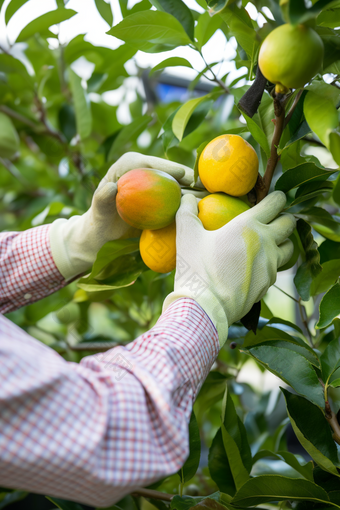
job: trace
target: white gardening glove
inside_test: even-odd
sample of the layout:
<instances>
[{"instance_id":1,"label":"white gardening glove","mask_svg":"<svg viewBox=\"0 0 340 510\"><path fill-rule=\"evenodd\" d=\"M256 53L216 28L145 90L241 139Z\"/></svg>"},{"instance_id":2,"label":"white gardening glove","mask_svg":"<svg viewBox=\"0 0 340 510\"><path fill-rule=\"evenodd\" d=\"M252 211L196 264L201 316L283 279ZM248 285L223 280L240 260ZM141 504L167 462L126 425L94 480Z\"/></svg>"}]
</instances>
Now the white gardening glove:
<instances>
[{"instance_id":1,"label":"white gardening glove","mask_svg":"<svg viewBox=\"0 0 340 510\"><path fill-rule=\"evenodd\" d=\"M211 319L217 330L221 347L227 339L229 325L243 317L251 309L252 305L263 297L271 285L275 282L278 268L289 260L293 252L293 244L287 237L292 233L296 224L294 217L288 213L276 218L285 205L286 199L284 193L277 191L269 195L259 204L238 216L223 227L214 231L206 231L198 218L197 199L189 194L184 196L176 216L176 246L177 253L174 291L164 300L163 311L176 300L183 297L192 298L202 307Z\"/></svg>"},{"instance_id":2,"label":"white gardening glove","mask_svg":"<svg viewBox=\"0 0 340 510\"><path fill-rule=\"evenodd\" d=\"M133 237L139 235L140 231L133 229L121 219L117 212L116 207L117 180L128 171L138 168L147 168L161 170L171 175L183 185L190 185L194 178L193 170L185 166L160 158L130 152L122 156L117 162L112 165L98 187L94 194L90 209L81 216L74 216L69 219L59 219L52 223L49 231L52 256L59 271L66 280L71 279L89 269L95 260L97 253L106 242L124 237Z\"/></svg>"}]
</instances>

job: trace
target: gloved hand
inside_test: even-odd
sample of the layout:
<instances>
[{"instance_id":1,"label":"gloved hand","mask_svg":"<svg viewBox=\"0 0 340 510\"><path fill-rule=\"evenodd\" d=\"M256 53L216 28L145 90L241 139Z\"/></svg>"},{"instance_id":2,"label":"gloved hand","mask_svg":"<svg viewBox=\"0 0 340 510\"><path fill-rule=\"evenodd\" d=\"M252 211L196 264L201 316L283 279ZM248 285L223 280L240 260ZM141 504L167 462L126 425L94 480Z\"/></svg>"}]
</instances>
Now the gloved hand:
<instances>
[{"instance_id":1,"label":"gloved hand","mask_svg":"<svg viewBox=\"0 0 340 510\"><path fill-rule=\"evenodd\" d=\"M138 235L140 231L133 229L121 219L117 212L116 207L117 179L130 170L138 168L148 168L161 170L171 175L183 185L190 185L194 178L193 170L185 166L160 158L130 152L122 156L117 162L112 165L98 187L94 194L90 209L81 216L74 216L69 219L59 219L53 222L49 230L52 255L58 269L67 281L89 269L95 260L98 251L106 242L124 237L133 237Z\"/></svg>"},{"instance_id":2,"label":"gloved hand","mask_svg":"<svg viewBox=\"0 0 340 510\"><path fill-rule=\"evenodd\" d=\"M174 291L164 300L163 311L174 301L183 297L192 298L204 309L216 327L221 348L227 338L229 325L243 317L251 308L253 304L261 299L276 279L277 269L288 261L293 253L293 244L287 237L292 233L296 224L295 218L288 213L276 218L285 205L286 198L284 193L278 191L270 194L259 204L238 216L223 227L214 231L206 231L198 217L197 199L189 194L184 196L176 216L176 246L177 253Z\"/></svg>"}]
</instances>

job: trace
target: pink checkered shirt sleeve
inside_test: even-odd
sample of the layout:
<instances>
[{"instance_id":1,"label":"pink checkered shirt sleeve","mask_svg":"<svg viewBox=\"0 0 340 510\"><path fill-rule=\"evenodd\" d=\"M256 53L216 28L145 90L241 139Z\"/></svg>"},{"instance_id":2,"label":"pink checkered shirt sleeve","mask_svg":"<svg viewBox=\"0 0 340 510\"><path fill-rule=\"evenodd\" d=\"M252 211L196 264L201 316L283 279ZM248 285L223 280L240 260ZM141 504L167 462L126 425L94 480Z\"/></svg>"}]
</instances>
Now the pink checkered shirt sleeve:
<instances>
[{"instance_id":1,"label":"pink checkered shirt sleeve","mask_svg":"<svg viewBox=\"0 0 340 510\"><path fill-rule=\"evenodd\" d=\"M39 226L23 232L10 232L0 233L0 313L6 313L36 301L54 292L65 285L65 281L55 265L51 252L48 233L50 225Z\"/></svg>"},{"instance_id":2,"label":"pink checkered shirt sleeve","mask_svg":"<svg viewBox=\"0 0 340 510\"><path fill-rule=\"evenodd\" d=\"M177 471L188 456L188 424L193 402L217 355L219 348L217 333L208 317L195 301L188 299L179 299L169 307L152 329L124 347L117 347L104 353L83 358L80 364L67 362L54 351L31 337L0 314L0 463L1 485L41 493L100 507L108 507L139 486L146 486L161 478Z\"/></svg>"}]
</instances>

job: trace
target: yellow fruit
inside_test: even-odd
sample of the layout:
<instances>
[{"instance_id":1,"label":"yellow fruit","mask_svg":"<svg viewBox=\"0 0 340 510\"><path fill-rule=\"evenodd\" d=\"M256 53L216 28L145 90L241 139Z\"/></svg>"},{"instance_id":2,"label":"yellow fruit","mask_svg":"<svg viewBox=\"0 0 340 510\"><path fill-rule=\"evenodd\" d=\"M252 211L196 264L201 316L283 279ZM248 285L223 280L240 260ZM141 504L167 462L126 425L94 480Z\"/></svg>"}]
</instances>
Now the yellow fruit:
<instances>
[{"instance_id":1,"label":"yellow fruit","mask_svg":"<svg viewBox=\"0 0 340 510\"><path fill-rule=\"evenodd\" d=\"M198 204L198 209L199 211L198 216L206 230L214 230L219 229L241 213L249 209L248 205L240 199L221 193L215 193L203 198Z\"/></svg>"},{"instance_id":2,"label":"yellow fruit","mask_svg":"<svg viewBox=\"0 0 340 510\"><path fill-rule=\"evenodd\" d=\"M213 193L218 192L222 192L238 197L247 194L254 186L257 180L259 164L257 154L251 145L241 137L237 135L222 135L209 142L200 155L198 166L200 179L207 190Z\"/></svg>"},{"instance_id":3,"label":"yellow fruit","mask_svg":"<svg viewBox=\"0 0 340 510\"><path fill-rule=\"evenodd\" d=\"M151 269L156 272L163 273L167 273L175 269L176 263L176 224L174 222L163 228L155 230L143 230L140 240L140 254L145 264Z\"/></svg>"},{"instance_id":4,"label":"yellow fruit","mask_svg":"<svg viewBox=\"0 0 340 510\"><path fill-rule=\"evenodd\" d=\"M176 263L176 224L174 222L165 228L154 230L143 230L140 240L140 250L141 256L145 264L151 269L156 272L163 273L167 273L175 269ZM241 198L237 198L221 193L217 193L206 196L198 204L198 217L206 230L215 230L223 226L240 214L251 208Z\"/></svg>"},{"instance_id":5,"label":"yellow fruit","mask_svg":"<svg viewBox=\"0 0 340 510\"><path fill-rule=\"evenodd\" d=\"M286 93L291 88L299 88L304 86L319 70L322 64L324 48L322 40L318 34L311 28L303 25L298 25L284 24L273 30L265 39L262 44L259 55L259 65L262 73L268 80L277 85L276 92Z\"/></svg>"}]
</instances>

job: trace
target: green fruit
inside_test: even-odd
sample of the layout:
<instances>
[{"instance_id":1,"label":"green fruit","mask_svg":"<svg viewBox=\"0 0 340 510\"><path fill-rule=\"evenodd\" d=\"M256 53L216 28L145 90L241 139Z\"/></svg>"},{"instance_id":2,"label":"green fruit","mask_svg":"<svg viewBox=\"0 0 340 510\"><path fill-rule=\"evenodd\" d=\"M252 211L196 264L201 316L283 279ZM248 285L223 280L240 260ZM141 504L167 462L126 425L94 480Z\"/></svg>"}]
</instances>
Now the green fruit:
<instances>
[{"instance_id":1,"label":"green fruit","mask_svg":"<svg viewBox=\"0 0 340 510\"><path fill-rule=\"evenodd\" d=\"M72 302L71 302L64 306L56 312L56 316L60 323L67 325L76 322L80 317L80 312L79 307L76 303Z\"/></svg>"},{"instance_id":2,"label":"green fruit","mask_svg":"<svg viewBox=\"0 0 340 510\"><path fill-rule=\"evenodd\" d=\"M0 158L11 159L18 152L19 148L19 137L10 118L6 115L0 111Z\"/></svg>"},{"instance_id":3,"label":"green fruit","mask_svg":"<svg viewBox=\"0 0 340 510\"><path fill-rule=\"evenodd\" d=\"M273 30L265 39L261 47L259 55L259 64L262 74L272 83L277 84L276 92L285 93L291 88L302 88L318 72L322 64L323 58L324 48L322 40L318 34L311 28L303 25L298 25L284 24Z\"/></svg>"}]
</instances>

